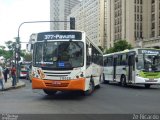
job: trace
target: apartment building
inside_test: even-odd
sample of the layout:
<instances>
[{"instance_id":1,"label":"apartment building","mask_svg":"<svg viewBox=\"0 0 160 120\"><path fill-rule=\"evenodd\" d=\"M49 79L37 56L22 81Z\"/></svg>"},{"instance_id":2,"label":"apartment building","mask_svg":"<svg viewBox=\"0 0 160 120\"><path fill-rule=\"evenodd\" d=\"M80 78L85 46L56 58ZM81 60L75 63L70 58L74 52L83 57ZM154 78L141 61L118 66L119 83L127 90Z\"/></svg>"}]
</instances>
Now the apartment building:
<instances>
[{"instance_id":1,"label":"apartment building","mask_svg":"<svg viewBox=\"0 0 160 120\"><path fill-rule=\"evenodd\" d=\"M95 43L99 46L105 47L104 46L105 32L104 27L105 29L104 18L104 0L82 0L81 3L76 6L71 10L71 14L68 17L68 18L73 17L75 17L76 23L76 29L85 31L88 37Z\"/></svg>"},{"instance_id":2,"label":"apartment building","mask_svg":"<svg viewBox=\"0 0 160 120\"><path fill-rule=\"evenodd\" d=\"M53 21L67 21L67 16L71 13L71 9L76 5L80 3L80 1L78 0L50 0L50 20ZM51 23L50 24L50 30L60 30L65 29L63 30L67 29L67 24L70 24L66 22L53 22Z\"/></svg>"},{"instance_id":3,"label":"apartment building","mask_svg":"<svg viewBox=\"0 0 160 120\"><path fill-rule=\"evenodd\" d=\"M107 22L107 28L106 32L107 38L105 42L106 44L107 42L107 48L109 48L113 46L114 42L118 41L119 40L125 40L130 43L133 47L151 47L160 46L160 42L159 38L160 34L160 0L107 0L106 3L107 7L106 8L107 18L105 22Z\"/></svg>"}]
</instances>

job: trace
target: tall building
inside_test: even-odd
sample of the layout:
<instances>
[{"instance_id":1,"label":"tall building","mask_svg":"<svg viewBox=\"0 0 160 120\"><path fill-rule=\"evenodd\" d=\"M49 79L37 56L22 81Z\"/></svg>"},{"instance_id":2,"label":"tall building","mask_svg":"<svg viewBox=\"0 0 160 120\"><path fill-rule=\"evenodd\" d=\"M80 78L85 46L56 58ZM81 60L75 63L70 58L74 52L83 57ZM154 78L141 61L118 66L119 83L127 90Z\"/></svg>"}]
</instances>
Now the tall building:
<instances>
[{"instance_id":1,"label":"tall building","mask_svg":"<svg viewBox=\"0 0 160 120\"><path fill-rule=\"evenodd\" d=\"M158 43L160 43L159 37L160 35L160 0L107 0L106 6L107 17L106 21L107 26L107 30L106 35L107 33L107 38L104 43L107 43L107 47L110 48L116 41L121 40L126 40L134 47L152 47L157 46L157 44Z\"/></svg>"},{"instance_id":2,"label":"tall building","mask_svg":"<svg viewBox=\"0 0 160 120\"><path fill-rule=\"evenodd\" d=\"M146 28L145 34L144 32L143 47L155 47L160 48L160 0L149 0L145 1L143 0L144 4L146 4L146 8L144 9L145 15L143 16L147 17L144 19L147 19L145 24L144 25L144 31Z\"/></svg>"},{"instance_id":3,"label":"tall building","mask_svg":"<svg viewBox=\"0 0 160 120\"><path fill-rule=\"evenodd\" d=\"M104 46L104 38L105 40L104 31L104 0L82 0L81 3L76 6L72 9L71 14L67 17L75 17L75 22L76 20L75 26L76 24L76 29L85 31L88 37L95 43L99 46L105 47Z\"/></svg>"},{"instance_id":4,"label":"tall building","mask_svg":"<svg viewBox=\"0 0 160 120\"><path fill-rule=\"evenodd\" d=\"M109 7L106 7L107 15L107 48L109 48L113 46L115 41L121 40L125 40L134 46L135 46L135 39L141 38L139 37L143 35L139 35L139 31L142 31L139 28L143 28L140 26L142 25L140 20L138 21L133 17L137 16L135 15L140 16L141 12L135 12L134 7L134 0L108 0L107 2L107 6ZM141 10L141 4L138 4L138 5ZM135 27L134 25L138 26L138 28L139 29L133 27ZM137 34L138 32L138 36Z\"/></svg>"},{"instance_id":5,"label":"tall building","mask_svg":"<svg viewBox=\"0 0 160 120\"><path fill-rule=\"evenodd\" d=\"M80 1L78 0L50 0L50 20L53 21L68 21L67 18L67 16L71 13L71 9L76 5L80 3ZM67 24L69 23L65 22L53 22L51 23L50 24L50 29L53 30L58 30L65 29L63 30L67 29Z\"/></svg>"}]
</instances>

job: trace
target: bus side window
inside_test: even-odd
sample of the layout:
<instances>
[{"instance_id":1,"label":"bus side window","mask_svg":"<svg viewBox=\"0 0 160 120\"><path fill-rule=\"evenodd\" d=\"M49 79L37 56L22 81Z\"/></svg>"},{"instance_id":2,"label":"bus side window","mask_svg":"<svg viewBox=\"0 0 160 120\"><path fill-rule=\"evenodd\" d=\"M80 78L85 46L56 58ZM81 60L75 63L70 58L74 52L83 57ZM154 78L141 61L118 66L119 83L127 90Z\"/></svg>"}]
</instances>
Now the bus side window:
<instances>
[{"instance_id":1,"label":"bus side window","mask_svg":"<svg viewBox=\"0 0 160 120\"><path fill-rule=\"evenodd\" d=\"M91 56L89 54L89 49L88 51L89 45L87 43L86 48L86 63L88 67L91 63Z\"/></svg>"},{"instance_id":2,"label":"bus side window","mask_svg":"<svg viewBox=\"0 0 160 120\"><path fill-rule=\"evenodd\" d=\"M111 56L109 57L108 58L108 66L113 66L113 57Z\"/></svg>"},{"instance_id":3,"label":"bus side window","mask_svg":"<svg viewBox=\"0 0 160 120\"><path fill-rule=\"evenodd\" d=\"M126 56L127 58L126 54L123 54L122 56L121 65L127 65L127 59Z\"/></svg>"},{"instance_id":4,"label":"bus side window","mask_svg":"<svg viewBox=\"0 0 160 120\"><path fill-rule=\"evenodd\" d=\"M106 60L108 60L107 57L104 57L104 66L107 66L108 61Z\"/></svg>"}]
</instances>

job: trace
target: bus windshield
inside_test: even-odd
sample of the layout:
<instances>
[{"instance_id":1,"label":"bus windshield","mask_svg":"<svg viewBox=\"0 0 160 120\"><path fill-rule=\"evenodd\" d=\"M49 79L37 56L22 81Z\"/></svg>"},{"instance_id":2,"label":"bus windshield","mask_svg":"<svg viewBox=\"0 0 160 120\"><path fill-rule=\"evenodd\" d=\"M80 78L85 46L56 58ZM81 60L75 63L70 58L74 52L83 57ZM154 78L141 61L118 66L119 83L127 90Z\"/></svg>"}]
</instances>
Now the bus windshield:
<instances>
[{"instance_id":1,"label":"bus windshield","mask_svg":"<svg viewBox=\"0 0 160 120\"><path fill-rule=\"evenodd\" d=\"M147 54L139 54L138 57L137 67L139 70L148 71L160 71L160 56L159 55Z\"/></svg>"},{"instance_id":2,"label":"bus windshield","mask_svg":"<svg viewBox=\"0 0 160 120\"><path fill-rule=\"evenodd\" d=\"M62 68L60 69L67 68L71 68L82 67L84 64L84 46L83 42L79 41L55 41L51 42L51 41L49 42L37 42L35 45L35 50L34 55L35 59L34 64L36 66L41 66L49 68Z\"/></svg>"}]
</instances>

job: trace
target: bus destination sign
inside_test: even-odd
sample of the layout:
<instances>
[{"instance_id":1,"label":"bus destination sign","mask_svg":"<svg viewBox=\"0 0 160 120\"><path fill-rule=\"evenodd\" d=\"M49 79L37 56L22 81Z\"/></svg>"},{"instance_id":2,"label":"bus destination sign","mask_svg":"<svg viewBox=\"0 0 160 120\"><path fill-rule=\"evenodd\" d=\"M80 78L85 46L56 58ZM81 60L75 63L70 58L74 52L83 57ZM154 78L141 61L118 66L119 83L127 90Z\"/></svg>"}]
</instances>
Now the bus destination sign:
<instances>
[{"instance_id":1,"label":"bus destination sign","mask_svg":"<svg viewBox=\"0 0 160 120\"><path fill-rule=\"evenodd\" d=\"M81 40L82 38L82 33L80 32L70 31L72 32L68 31L64 31L66 32L60 31L57 31L53 32L43 32L38 34L38 40L37 38L38 41L49 40L71 40L69 39L76 40Z\"/></svg>"},{"instance_id":2,"label":"bus destination sign","mask_svg":"<svg viewBox=\"0 0 160 120\"><path fill-rule=\"evenodd\" d=\"M139 52L139 54L160 54L160 51L158 50L146 49L140 49Z\"/></svg>"}]
</instances>

